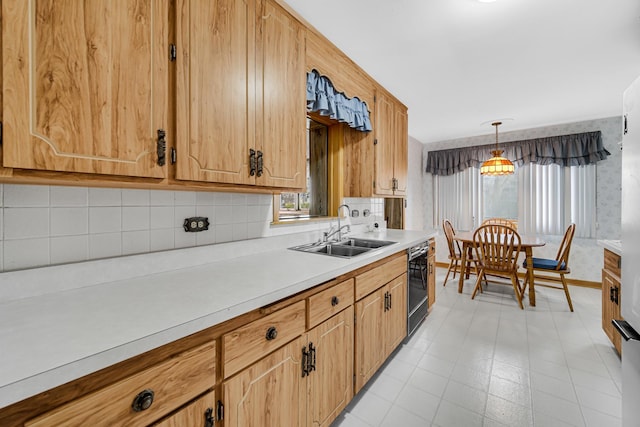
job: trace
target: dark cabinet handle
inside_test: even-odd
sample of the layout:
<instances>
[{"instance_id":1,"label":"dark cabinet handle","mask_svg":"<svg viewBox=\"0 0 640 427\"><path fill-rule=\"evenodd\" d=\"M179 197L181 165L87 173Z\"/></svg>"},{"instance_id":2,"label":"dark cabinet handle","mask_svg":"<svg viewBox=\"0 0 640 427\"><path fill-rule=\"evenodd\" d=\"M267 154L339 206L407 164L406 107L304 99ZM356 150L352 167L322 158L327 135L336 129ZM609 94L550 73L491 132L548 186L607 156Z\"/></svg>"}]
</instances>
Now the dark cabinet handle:
<instances>
[{"instance_id":1,"label":"dark cabinet handle","mask_svg":"<svg viewBox=\"0 0 640 427\"><path fill-rule=\"evenodd\" d=\"M140 412L145 410L149 408L152 404L154 400L154 392L150 389L146 389L138 394L134 399L132 405L132 409L136 412Z\"/></svg>"},{"instance_id":2,"label":"dark cabinet handle","mask_svg":"<svg viewBox=\"0 0 640 427\"><path fill-rule=\"evenodd\" d=\"M331 299L331 305L333 306L337 306L339 303L339 298L337 296L333 296Z\"/></svg>"},{"instance_id":3,"label":"dark cabinet handle","mask_svg":"<svg viewBox=\"0 0 640 427\"><path fill-rule=\"evenodd\" d=\"M263 155L262 151L257 151L257 177L261 177L263 173Z\"/></svg>"},{"instance_id":4,"label":"dark cabinet handle","mask_svg":"<svg viewBox=\"0 0 640 427\"><path fill-rule=\"evenodd\" d=\"M164 166L166 162L166 131L162 129L157 129L157 164L160 166Z\"/></svg>"},{"instance_id":5,"label":"dark cabinet handle","mask_svg":"<svg viewBox=\"0 0 640 427\"><path fill-rule=\"evenodd\" d=\"M277 336L277 331L276 327L273 326L269 328L268 329L266 333L266 339L269 340L274 340Z\"/></svg>"},{"instance_id":6,"label":"dark cabinet handle","mask_svg":"<svg viewBox=\"0 0 640 427\"><path fill-rule=\"evenodd\" d=\"M302 371L302 376L303 378L309 374L308 362L309 358L309 353L306 346L304 346L302 350L302 359L301 363Z\"/></svg>"},{"instance_id":7,"label":"dark cabinet handle","mask_svg":"<svg viewBox=\"0 0 640 427\"><path fill-rule=\"evenodd\" d=\"M312 342L310 342L309 345L309 356L308 360L309 360L308 372L315 371L316 369L316 349Z\"/></svg>"},{"instance_id":8,"label":"dark cabinet handle","mask_svg":"<svg viewBox=\"0 0 640 427\"><path fill-rule=\"evenodd\" d=\"M207 408L204 415L205 415L205 427L214 427L215 422L213 414L213 408Z\"/></svg>"},{"instance_id":9,"label":"dark cabinet handle","mask_svg":"<svg viewBox=\"0 0 640 427\"><path fill-rule=\"evenodd\" d=\"M250 165L250 176L254 176L256 173L256 152L254 149L250 149L250 157L249 161Z\"/></svg>"},{"instance_id":10,"label":"dark cabinet handle","mask_svg":"<svg viewBox=\"0 0 640 427\"><path fill-rule=\"evenodd\" d=\"M384 309L383 311L385 312L389 310L389 296L388 292L385 292L384 297Z\"/></svg>"},{"instance_id":11,"label":"dark cabinet handle","mask_svg":"<svg viewBox=\"0 0 640 427\"><path fill-rule=\"evenodd\" d=\"M610 302L613 302L614 300L614 296L613 298L614 293L614 289L611 285L610 288Z\"/></svg>"},{"instance_id":12,"label":"dark cabinet handle","mask_svg":"<svg viewBox=\"0 0 640 427\"><path fill-rule=\"evenodd\" d=\"M392 308L392 295L390 292L388 298L389 310L393 309Z\"/></svg>"}]
</instances>

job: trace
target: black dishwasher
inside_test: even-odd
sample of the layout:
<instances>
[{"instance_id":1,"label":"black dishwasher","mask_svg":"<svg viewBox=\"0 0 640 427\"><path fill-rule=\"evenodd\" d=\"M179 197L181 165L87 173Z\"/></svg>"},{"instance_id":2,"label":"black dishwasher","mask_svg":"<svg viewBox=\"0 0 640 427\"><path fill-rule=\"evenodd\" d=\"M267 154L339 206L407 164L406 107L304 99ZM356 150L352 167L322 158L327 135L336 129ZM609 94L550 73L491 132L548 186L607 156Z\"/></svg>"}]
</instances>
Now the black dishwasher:
<instances>
[{"instance_id":1,"label":"black dishwasher","mask_svg":"<svg viewBox=\"0 0 640 427\"><path fill-rule=\"evenodd\" d=\"M411 336L428 314L428 295L427 290L428 268L427 260L429 247L429 242L425 241L408 249L408 266L407 270L408 282L408 317L407 330L408 336Z\"/></svg>"}]
</instances>

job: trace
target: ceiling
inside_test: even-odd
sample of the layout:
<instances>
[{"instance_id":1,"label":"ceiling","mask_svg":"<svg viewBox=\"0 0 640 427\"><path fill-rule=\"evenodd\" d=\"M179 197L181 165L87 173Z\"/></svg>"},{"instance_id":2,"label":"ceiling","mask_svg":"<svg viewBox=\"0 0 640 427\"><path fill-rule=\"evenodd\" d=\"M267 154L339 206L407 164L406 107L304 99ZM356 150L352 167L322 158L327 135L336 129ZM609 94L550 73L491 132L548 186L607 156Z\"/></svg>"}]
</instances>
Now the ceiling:
<instances>
[{"instance_id":1,"label":"ceiling","mask_svg":"<svg viewBox=\"0 0 640 427\"><path fill-rule=\"evenodd\" d=\"M284 0L296 11L409 108L409 135L423 143L494 133L491 121L504 118L500 132L614 116L621 113L622 92L640 73L640 0L498 0L492 3L482 3L476 0L302 0Z\"/></svg>"}]
</instances>

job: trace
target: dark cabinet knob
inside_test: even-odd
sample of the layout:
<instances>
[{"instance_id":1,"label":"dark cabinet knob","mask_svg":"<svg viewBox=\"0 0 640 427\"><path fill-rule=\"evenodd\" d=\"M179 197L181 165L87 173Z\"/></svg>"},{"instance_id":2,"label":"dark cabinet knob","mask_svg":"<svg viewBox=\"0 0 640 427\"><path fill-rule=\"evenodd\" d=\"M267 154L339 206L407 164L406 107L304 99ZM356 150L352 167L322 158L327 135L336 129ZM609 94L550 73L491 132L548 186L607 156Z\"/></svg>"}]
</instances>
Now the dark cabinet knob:
<instances>
[{"instance_id":1,"label":"dark cabinet knob","mask_svg":"<svg viewBox=\"0 0 640 427\"><path fill-rule=\"evenodd\" d=\"M272 327L269 328L266 333L266 339L268 340L272 340L276 338L277 336L277 332L276 328L272 326Z\"/></svg>"},{"instance_id":2,"label":"dark cabinet knob","mask_svg":"<svg viewBox=\"0 0 640 427\"><path fill-rule=\"evenodd\" d=\"M339 298L337 296L333 296L331 299L331 305L334 306L338 305L339 303Z\"/></svg>"},{"instance_id":3,"label":"dark cabinet knob","mask_svg":"<svg viewBox=\"0 0 640 427\"><path fill-rule=\"evenodd\" d=\"M154 398L154 392L150 389L146 389L138 394L134 399L132 405L132 409L136 412L143 411L147 409L152 405Z\"/></svg>"}]
</instances>

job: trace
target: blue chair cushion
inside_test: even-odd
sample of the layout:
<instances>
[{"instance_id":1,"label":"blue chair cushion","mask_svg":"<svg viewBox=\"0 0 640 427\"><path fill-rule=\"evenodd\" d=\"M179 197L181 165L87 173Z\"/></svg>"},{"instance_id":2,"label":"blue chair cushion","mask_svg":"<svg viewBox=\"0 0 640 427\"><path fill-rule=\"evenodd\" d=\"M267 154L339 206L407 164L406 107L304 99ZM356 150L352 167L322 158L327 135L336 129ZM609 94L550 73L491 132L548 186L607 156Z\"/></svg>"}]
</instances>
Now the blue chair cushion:
<instances>
[{"instance_id":1,"label":"blue chair cushion","mask_svg":"<svg viewBox=\"0 0 640 427\"><path fill-rule=\"evenodd\" d=\"M558 261L553 259L549 259L537 258L533 257L532 259L534 268L542 269L555 270L558 264ZM564 269L567 267L563 261L559 269ZM523 264L523 268L527 268L527 264L526 259Z\"/></svg>"}]
</instances>

